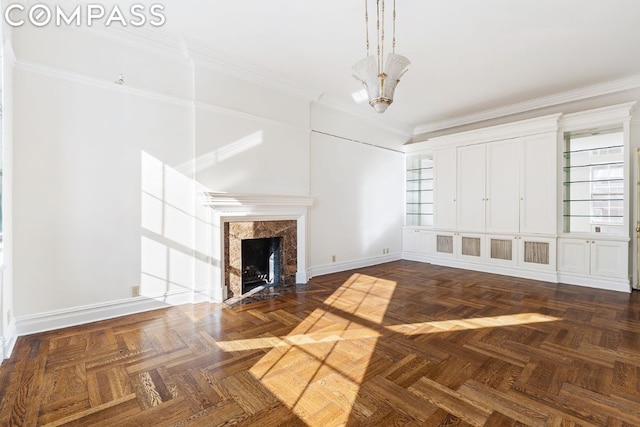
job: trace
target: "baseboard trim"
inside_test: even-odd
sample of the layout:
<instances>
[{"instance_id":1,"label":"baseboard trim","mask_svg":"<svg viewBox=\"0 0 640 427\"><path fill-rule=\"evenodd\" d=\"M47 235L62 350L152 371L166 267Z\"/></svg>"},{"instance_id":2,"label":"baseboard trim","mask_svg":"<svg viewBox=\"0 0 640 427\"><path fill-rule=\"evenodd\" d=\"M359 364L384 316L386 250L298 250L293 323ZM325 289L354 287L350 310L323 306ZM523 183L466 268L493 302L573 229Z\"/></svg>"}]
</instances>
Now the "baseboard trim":
<instances>
[{"instance_id":1,"label":"baseboard trim","mask_svg":"<svg viewBox=\"0 0 640 427\"><path fill-rule=\"evenodd\" d=\"M411 261L422 262L427 263L431 263L431 258L427 255L410 252L402 252L401 257L401 259Z\"/></svg>"},{"instance_id":2,"label":"baseboard trim","mask_svg":"<svg viewBox=\"0 0 640 427\"><path fill-rule=\"evenodd\" d=\"M190 291L152 298L144 296L101 304L82 306L64 310L54 311L16 318L16 328L17 336L49 331L119 317L164 308L171 306L193 303L194 294Z\"/></svg>"},{"instance_id":3,"label":"baseboard trim","mask_svg":"<svg viewBox=\"0 0 640 427\"><path fill-rule=\"evenodd\" d=\"M8 359L11 355L17 341L17 337L18 336L14 335L8 338L0 338L0 342L2 354L2 359L0 359L0 364L3 360Z\"/></svg>"},{"instance_id":4,"label":"baseboard trim","mask_svg":"<svg viewBox=\"0 0 640 427\"><path fill-rule=\"evenodd\" d=\"M319 276L334 273L356 269L400 260L402 257L400 253L395 253L386 255L342 262L338 262L330 264L317 266L310 268L310 277Z\"/></svg>"},{"instance_id":5,"label":"baseboard trim","mask_svg":"<svg viewBox=\"0 0 640 427\"><path fill-rule=\"evenodd\" d=\"M536 271L504 267L486 264L472 264L457 260L434 257L430 259L431 264L468 270L484 272L486 273L502 275L542 281L553 283L558 283L558 274L554 271L552 272Z\"/></svg>"},{"instance_id":6,"label":"baseboard trim","mask_svg":"<svg viewBox=\"0 0 640 427\"><path fill-rule=\"evenodd\" d=\"M632 289L630 280L615 278L600 278L591 276L555 271L536 271L517 268L504 267L486 264L474 263L468 263L455 259L432 257L426 255L409 253L403 253L403 259L414 261L430 263L436 265L467 270L478 271L489 273L542 281L553 283L566 284L629 293Z\"/></svg>"},{"instance_id":7,"label":"baseboard trim","mask_svg":"<svg viewBox=\"0 0 640 427\"><path fill-rule=\"evenodd\" d=\"M611 278L588 276L577 274L563 272L559 272L558 275L559 282L562 283L581 286L600 289L630 293L632 289L630 280L628 280L617 278Z\"/></svg>"}]
</instances>

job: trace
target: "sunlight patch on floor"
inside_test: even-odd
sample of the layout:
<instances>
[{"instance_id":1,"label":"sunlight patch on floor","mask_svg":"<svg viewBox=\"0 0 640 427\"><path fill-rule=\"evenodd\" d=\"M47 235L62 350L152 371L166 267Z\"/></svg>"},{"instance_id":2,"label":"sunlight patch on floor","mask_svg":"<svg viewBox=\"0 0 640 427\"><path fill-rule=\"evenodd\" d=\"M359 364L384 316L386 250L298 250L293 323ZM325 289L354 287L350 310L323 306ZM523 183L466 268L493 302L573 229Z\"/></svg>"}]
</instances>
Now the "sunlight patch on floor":
<instances>
[{"instance_id":1,"label":"sunlight patch on floor","mask_svg":"<svg viewBox=\"0 0 640 427\"><path fill-rule=\"evenodd\" d=\"M562 319L537 313L521 313L519 314L466 319L424 322L418 323L387 326L388 330L401 333L407 335L416 335L464 330L472 330L484 328L514 326L519 325L548 322L557 321Z\"/></svg>"},{"instance_id":2,"label":"sunlight patch on floor","mask_svg":"<svg viewBox=\"0 0 640 427\"><path fill-rule=\"evenodd\" d=\"M311 426L325 426L329 416L333 425L345 424L348 420L380 333L355 321L361 317L364 323L381 324L396 286L396 282L355 274L339 288L326 300L327 310L316 310L306 318L286 337L278 338L276 345L257 363L249 371L297 415L303 418ZM330 309L336 309L354 316L356 320L330 313Z\"/></svg>"},{"instance_id":3,"label":"sunlight patch on floor","mask_svg":"<svg viewBox=\"0 0 640 427\"><path fill-rule=\"evenodd\" d=\"M484 328L503 327L562 320L558 318L537 313L525 313L466 319L443 320L384 326L382 323L396 287L396 282L359 274L355 274L324 301L328 309L316 309L302 321L286 336L280 337L274 336L215 342L221 349L228 352L261 349L270 349L249 371L259 380L283 403L311 426L325 426L328 418L334 426L346 424L352 411L366 412L368 408L356 408L358 393L379 338L389 334L400 333L407 336Z\"/></svg>"},{"instance_id":4,"label":"sunlight patch on floor","mask_svg":"<svg viewBox=\"0 0 640 427\"><path fill-rule=\"evenodd\" d=\"M348 340L376 339L384 334L379 331L352 323L349 329L338 331L319 331L306 334L288 335L284 337L266 337L250 339L215 342L221 349L229 352L281 347L310 345ZM472 330L493 327L503 327L557 321L562 319L537 313L520 313L520 314L453 320L424 322L418 323L384 326L385 330L401 333L407 336L465 330Z\"/></svg>"}]
</instances>

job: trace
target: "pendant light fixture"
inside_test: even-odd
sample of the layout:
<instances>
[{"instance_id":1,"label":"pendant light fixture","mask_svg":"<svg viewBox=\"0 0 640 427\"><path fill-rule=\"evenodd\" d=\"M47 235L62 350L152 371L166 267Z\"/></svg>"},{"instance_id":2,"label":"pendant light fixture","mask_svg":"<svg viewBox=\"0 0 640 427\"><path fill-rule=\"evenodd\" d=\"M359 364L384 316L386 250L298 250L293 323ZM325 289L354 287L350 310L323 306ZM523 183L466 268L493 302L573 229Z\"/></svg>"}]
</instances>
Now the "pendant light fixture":
<instances>
[{"instance_id":1,"label":"pendant light fixture","mask_svg":"<svg viewBox=\"0 0 640 427\"><path fill-rule=\"evenodd\" d=\"M384 50L385 34L384 30L385 10L385 0L376 0L376 28L377 50L375 55L369 55L369 33L368 0L365 0L366 51L367 56L353 65L352 71L355 78L361 81L368 94L369 103L377 113L383 113L393 101L394 91L402 75L406 72L410 62L406 57L395 53L396 39L395 35L396 17L396 0L393 1L393 26L392 51L385 57Z\"/></svg>"}]
</instances>

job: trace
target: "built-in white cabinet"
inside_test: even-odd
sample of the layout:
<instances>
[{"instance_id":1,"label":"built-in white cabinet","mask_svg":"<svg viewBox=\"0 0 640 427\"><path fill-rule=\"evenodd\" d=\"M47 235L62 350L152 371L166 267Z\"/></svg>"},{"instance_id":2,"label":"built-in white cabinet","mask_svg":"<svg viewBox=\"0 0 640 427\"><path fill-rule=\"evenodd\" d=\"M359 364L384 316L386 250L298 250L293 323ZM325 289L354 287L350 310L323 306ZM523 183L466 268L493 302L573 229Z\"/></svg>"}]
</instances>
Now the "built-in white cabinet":
<instances>
[{"instance_id":1,"label":"built-in white cabinet","mask_svg":"<svg viewBox=\"0 0 640 427\"><path fill-rule=\"evenodd\" d=\"M513 233L554 235L557 231L557 222L556 183L557 169L556 134L552 132L542 134L494 142L486 144L486 189L485 193L486 209L486 233Z\"/></svg>"},{"instance_id":2,"label":"built-in white cabinet","mask_svg":"<svg viewBox=\"0 0 640 427\"><path fill-rule=\"evenodd\" d=\"M629 291L629 234L631 213L629 188L630 166L629 146L630 118L636 103L629 103L577 113L558 114L502 125L442 136L407 146L408 155L433 156L433 226L423 228L424 236L406 234L402 253L423 254L426 261L438 264L621 291Z\"/></svg>"},{"instance_id":3,"label":"built-in white cabinet","mask_svg":"<svg viewBox=\"0 0 640 427\"><path fill-rule=\"evenodd\" d=\"M496 235L492 234L487 236L487 252L489 261L494 264L498 265L525 268L530 270L551 271L556 270L556 239L537 236L509 235Z\"/></svg>"},{"instance_id":4,"label":"built-in white cabinet","mask_svg":"<svg viewBox=\"0 0 640 427\"><path fill-rule=\"evenodd\" d=\"M434 256L441 258L447 258L451 259L456 257L456 252L457 254L459 250L458 245L457 233L451 232L441 231L437 231L433 233L434 237Z\"/></svg>"},{"instance_id":5,"label":"built-in white cabinet","mask_svg":"<svg viewBox=\"0 0 640 427\"><path fill-rule=\"evenodd\" d=\"M557 199L557 170L558 166L557 143L557 135L553 132L524 137L520 144L520 156L519 193L520 199L519 214L519 226L521 234L544 234L555 235L557 231L557 214L558 210Z\"/></svg>"},{"instance_id":6,"label":"built-in white cabinet","mask_svg":"<svg viewBox=\"0 0 640 427\"><path fill-rule=\"evenodd\" d=\"M457 159L456 148L439 150L434 152L434 225L437 229L455 229L457 224L456 206L457 192L456 186L457 180Z\"/></svg>"},{"instance_id":7,"label":"built-in white cabinet","mask_svg":"<svg viewBox=\"0 0 640 427\"><path fill-rule=\"evenodd\" d=\"M432 246L431 242L432 238L432 234L427 230L415 228L405 228L403 231L403 237L402 244L403 252L420 255L429 255L432 251Z\"/></svg>"},{"instance_id":8,"label":"built-in white cabinet","mask_svg":"<svg viewBox=\"0 0 640 427\"><path fill-rule=\"evenodd\" d=\"M628 279L628 242L623 241L603 240L596 240L588 238L560 238L558 241L558 270L562 272L603 277L624 279Z\"/></svg>"},{"instance_id":9,"label":"built-in white cabinet","mask_svg":"<svg viewBox=\"0 0 640 427\"><path fill-rule=\"evenodd\" d=\"M520 199L519 177L521 168L525 162L520 153L521 142L520 138L503 141L493 142L486 145L486 189L485 193L486 231L490 233L519 233Z\"/></svg>"},{"instance_id":10,"label":"built-in white cabinet","mask_svg":"<svg viewBox=\"0 0 640 427\"><path fill-rule=\"evenodd\" d=\"M424 262L430 262L434 251L433 234L428 229L415 227L406 227L403 229L402 240L402 258L408 260Z\"/></svg>"},{"instance_id":11,"label":"built-in white cabinet","mask_svg":"<svg viewBox=\"0 0 640 427\"><path fill-rule=\"evenodd\" d=\"M472 262L478 262L485 258L486 251L485 248L485 238L484 234L464 233L438 231L433 231L433 239L435 244L434 251L434 256L442 258L455 259L461 259Z\"/></svg>"},{"instance_id":12,"label":"built-in white cabinet","mask_svg":"<svg viewBox=\"0 0 640 427\"><path fill-rule=\"evenodd\" d=\"M485 232L485 204L486 200L485 191L485 144L477 144L458 148L457 157L457 229L466 231L479 232Z\"/></svg>"},{"instance_id":13,"label":"built-in white cabinet","mask_svg":"<svg viewBox=\"0 0 640 427\"><path fill-rule=\"evenodd\" d=\"M446 230L459 230L467 232L542 234L555 235L557 231L556 170L556 135L554 131L538 135L471 145L437 151L434 156L435 228Z\"/></svg>"}]
</instances>

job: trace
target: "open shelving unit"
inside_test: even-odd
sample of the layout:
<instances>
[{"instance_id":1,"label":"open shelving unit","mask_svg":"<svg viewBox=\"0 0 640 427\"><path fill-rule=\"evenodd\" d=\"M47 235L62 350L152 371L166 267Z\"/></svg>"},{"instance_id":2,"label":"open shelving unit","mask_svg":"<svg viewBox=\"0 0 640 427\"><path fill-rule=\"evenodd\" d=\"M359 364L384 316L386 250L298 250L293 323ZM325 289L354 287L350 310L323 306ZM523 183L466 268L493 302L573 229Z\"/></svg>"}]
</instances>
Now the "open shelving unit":
<instances>
[{"instance_id":1,"label":"open shelving unit","mask_svg":"<svg viewBox=\"0 0 640 427\"><path fill-rule=\"evenodd\" d=\"M433 197L434 185L433 162L430 158L416 157L407 157L406 182L406 226L433 226Z\"/></svg>"},{"instance_id":2,"label":"open shelving unit","mask_svg":"<svg viewBox=\"0 0 640 427\"><path fill-rule=\"evenodd\" d=\"M619 145L609 143L616 132L608 132L604 135L586 136L565 136L565 151L563 151L563 228L565 233L574 232L612 232L623 223L624 215L624 146L621 136Z\"/></svg>"}]
</instances>

